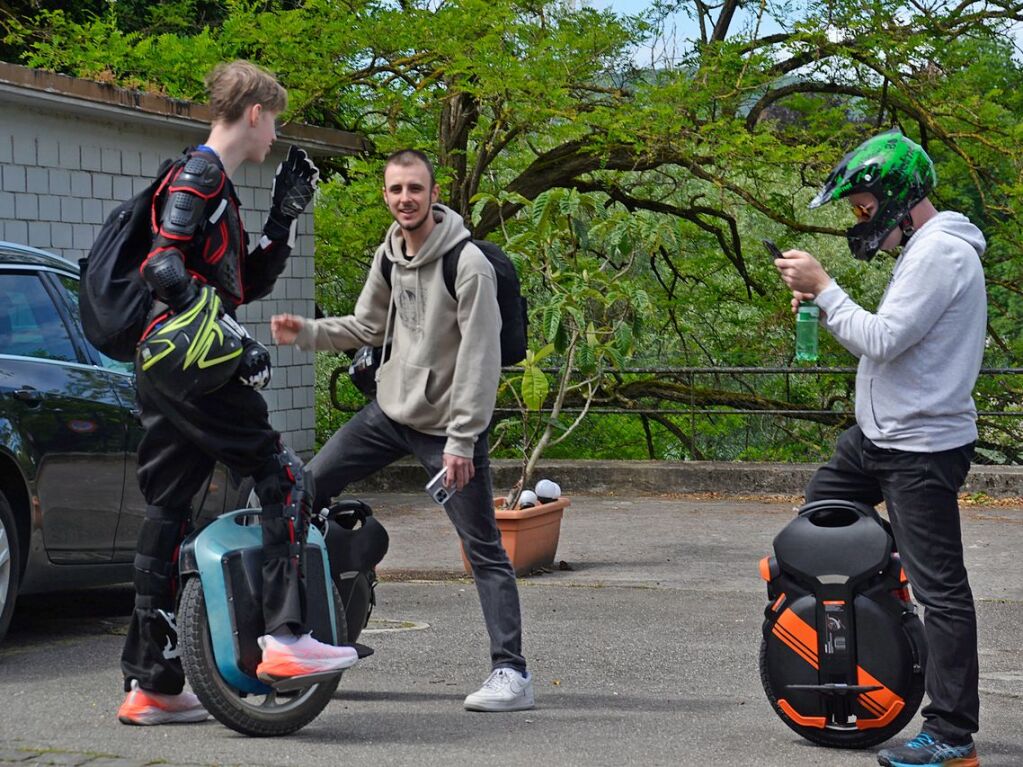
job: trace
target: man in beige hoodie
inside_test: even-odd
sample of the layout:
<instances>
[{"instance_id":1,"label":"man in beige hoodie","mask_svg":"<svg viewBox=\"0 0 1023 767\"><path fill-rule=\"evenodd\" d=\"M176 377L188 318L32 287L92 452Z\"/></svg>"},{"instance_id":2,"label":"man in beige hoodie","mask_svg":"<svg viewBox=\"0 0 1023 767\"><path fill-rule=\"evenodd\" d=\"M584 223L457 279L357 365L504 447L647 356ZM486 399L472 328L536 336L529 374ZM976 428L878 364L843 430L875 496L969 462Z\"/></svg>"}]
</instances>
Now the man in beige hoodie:
<instances>
[{"instance_id":1,"label":"man in beige hoodie","mask_svg":"<svg viewBox=\"0 0 1023 767\"><path fill-rule=\"evenodd\" d=\"M480 250L470 242L463 245L457 264L454 298L445 284L442 257L471 236L458 213L438 203L439 192L430 160L419 151L405 150L390 155L385 166L383 195L394 220L374 258L353 315L316 320L290 315L273 316L272 331L277 344L295 344L305 350L347 351L365 345L389 347L377 373L377 397L335 434L307 466L315 481L316 508L322 508L346 486L409 454L416 456L430 477L445 469L444 485L454 492L443 506L461 539L472 568L491 644L492 672L481 688L464 699L465 709L476 711L515 711L534 707L533 684L521 651L521 615L514 572L500 541L494 511L487 436L500 376L500 315L494 269Z\"/></svg>"}]
</instances>

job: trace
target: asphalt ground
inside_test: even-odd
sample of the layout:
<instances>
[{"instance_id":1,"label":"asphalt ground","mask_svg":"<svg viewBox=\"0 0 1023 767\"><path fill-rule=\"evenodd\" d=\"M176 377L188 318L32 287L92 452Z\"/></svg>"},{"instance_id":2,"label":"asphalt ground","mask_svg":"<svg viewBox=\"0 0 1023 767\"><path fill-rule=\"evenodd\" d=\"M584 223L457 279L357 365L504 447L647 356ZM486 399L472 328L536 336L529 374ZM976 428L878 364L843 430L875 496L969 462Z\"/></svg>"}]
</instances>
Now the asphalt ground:
<instances>
[{"instance_id":1,"label":"asphalt ground","mask_svg":"<svg viewBox=\"0 0 1023 767\"><path fill-rule=\"evenodd\" d=\"M519 580L525 626L524 649L535 677L537 708L529 712L486 714L464 712L460 702L488 673L487 642L473 583L464 577L456 538L444 514L420 494L365 496L391 533L391 549L382 565L376 613L363 638L377 653L346 674L333 701L315 721L295 735L276 739L247 739L211 720L202 724L140 728L120 726L114 714L123 697L118 661L131 603L131 591L122 588L20 600L9 635L0 646L0 765L276 765L329 766L432 765L722 765L864 767L875 764L874 751L823 750L801 739L776 717L762 692L756 660L766 593L756 566L792 513L796 499L707 496L575 496L565 514L555 568ZM976 740L984 767L1023 766L1023 578L1019 562L1023 544L1023 506L1008 505L963 508L963 535L979 614L982 728ZM916 734L919 716L901 736Z\"/></svg>"}]
</instances>

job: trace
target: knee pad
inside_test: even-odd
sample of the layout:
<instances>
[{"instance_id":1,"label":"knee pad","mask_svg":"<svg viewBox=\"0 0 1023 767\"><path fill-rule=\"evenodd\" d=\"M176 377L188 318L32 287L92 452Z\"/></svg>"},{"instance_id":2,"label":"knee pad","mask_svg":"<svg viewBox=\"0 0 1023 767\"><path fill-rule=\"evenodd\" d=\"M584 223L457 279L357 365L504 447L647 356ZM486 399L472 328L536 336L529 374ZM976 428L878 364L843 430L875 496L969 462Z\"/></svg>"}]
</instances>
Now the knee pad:
<instances>
[{"instance_id":1,"label":"knee pad","mask_svg":"<svg viewBox=\"0 0 1023 767\"><path fill-rule=\"evenodd\" d=\"M177 580L177 557L180 544L191 528L191 507L175 507L147 506L144 519L140 529L134 562L134 580L138 606L173 611Z\"/></svg>"}]
</instances>

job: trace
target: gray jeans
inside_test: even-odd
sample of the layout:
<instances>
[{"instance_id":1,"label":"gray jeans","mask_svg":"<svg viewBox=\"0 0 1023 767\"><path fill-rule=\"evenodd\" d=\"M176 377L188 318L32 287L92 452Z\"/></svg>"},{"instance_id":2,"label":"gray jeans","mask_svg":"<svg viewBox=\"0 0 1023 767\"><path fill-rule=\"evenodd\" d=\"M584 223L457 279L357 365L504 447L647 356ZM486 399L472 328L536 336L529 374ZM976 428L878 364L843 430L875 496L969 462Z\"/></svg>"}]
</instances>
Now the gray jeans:
<instances>
[{"instance_id":1,"label":"gray jeans","mask_svg":"<svg viewBox=\"0 0 1023 767\"><path fill-rule=\"evenodd\" d=\"M509 667L524 673L527 664L521 652L521 612L514 571L500 541L494 510L487 435L483 433L477 441L474 451L475 477L443 506L460 538L472 568L483 615L490 638L493 668ZM427 480L441 470L446 438L422 433L397 423L385 415L374 400L333 435L306 467L313 476L316 494L315 509L329 506L331 499L351 484L408 455L414 455L424 468Z\"/></svg>"}]
</instances>

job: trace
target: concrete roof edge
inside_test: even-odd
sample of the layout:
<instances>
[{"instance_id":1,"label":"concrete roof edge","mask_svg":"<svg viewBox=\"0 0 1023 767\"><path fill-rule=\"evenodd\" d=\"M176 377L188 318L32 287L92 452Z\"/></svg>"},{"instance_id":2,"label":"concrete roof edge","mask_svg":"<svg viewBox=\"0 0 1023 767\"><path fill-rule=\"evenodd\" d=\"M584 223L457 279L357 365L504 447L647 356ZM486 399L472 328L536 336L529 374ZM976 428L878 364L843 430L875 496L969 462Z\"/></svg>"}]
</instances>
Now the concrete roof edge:
<instances>
[{"instance_id":1,"label":"concrete roof edge","mask_svg":"<svg viewBox=\"0 0 1023 767\"><path fill-rule=\"evenodd\" d=\"M84 107L93 106L95 111L109 113L114 111L128 117L134 115L141 118L155 116L196 127L208 128L211 112L206 104L123 88L109 84L26 67L8 62L0 62L0 95L17 92L43 94L61 101L73 101ZM346 155L360 153L369 150L369 142L361 134L299 123L290 123L281 128L280 138L298 143L315 155Z\"/></svg>"}]
</instances>

